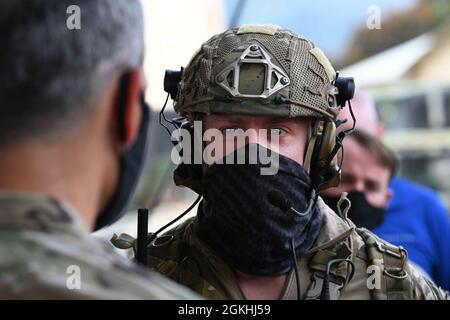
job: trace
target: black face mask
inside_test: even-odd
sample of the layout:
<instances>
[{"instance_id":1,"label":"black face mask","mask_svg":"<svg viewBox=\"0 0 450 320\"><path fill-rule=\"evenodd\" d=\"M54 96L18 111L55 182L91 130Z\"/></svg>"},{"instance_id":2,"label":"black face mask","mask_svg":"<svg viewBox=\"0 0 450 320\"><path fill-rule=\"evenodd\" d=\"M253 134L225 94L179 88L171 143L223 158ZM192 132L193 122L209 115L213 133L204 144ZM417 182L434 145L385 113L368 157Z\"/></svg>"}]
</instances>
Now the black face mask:
<instances>
[{"instance_id":1,"label":"black face mask","mask_svg":"<svg viewBox=\"0 0 450 320\"><path fill-rule=\"evenodd\" d=\"M122 154L120 175L118 185L114 194L109 203L98 217L95 226L95 231L115 222L123 216L126 212L127 207L137 186L142 169L145 163L147 149L150 120L150 107L145 102L143 94L141 97L142 119L138 135L136 140L132 146ZM123 128L124 96L123 91L119 100L119 127ZM127 87L124 83L122 89ZM123 129L121 130L121 135L123 135Z\"/></svg>"},{"instance_id":2,"label":"black face mask","mask_svg":"<svg viewBox=\"0 0 450 320\"><path fill-rule=\"evenodd\" d=\"M247 274L263 276L281 274L288 272L293 268L292 249L291 244L293 238L295 251L297 258L301 256L313 246L319 233L321 222L318 210L314 205L307 215L300 217L288 209L283 210L269 202L268 197L269 193L274 190L279 190L297 211L305 211L310 202L311 188L311 181L307 173L301 165L286 157L279 155L279 171L274 175L261 175L261 168L264 167L258 159L255 164L249 164L247 157L245 164L214 164L203 174L202 185L204 200L200 205L198 214L199 232L199 237L217 252L236 269ZM244 147L247 156L250 144ZM263 152L270 151L256 144ZM242 149L233 153L234 159Z\"/></svg>"},{"instance_id":3,"label":"black face mask","mask_svg":"<svg viewBox=\"0 0 450 320\"><path fill-rule=\"evenodd\" d=\"M368 203L363 192L352 191L348 193L347 197L351 203L351 207L348 213L348 218L354 222L357 227L362 227L366 228L370 230L378 226L383 222L385 214L385 208L375 207ZM327 196L323 195L322 198L328 206L336 212L337 212L337 203L340 197Z\"/></svg>"}]
</instances>

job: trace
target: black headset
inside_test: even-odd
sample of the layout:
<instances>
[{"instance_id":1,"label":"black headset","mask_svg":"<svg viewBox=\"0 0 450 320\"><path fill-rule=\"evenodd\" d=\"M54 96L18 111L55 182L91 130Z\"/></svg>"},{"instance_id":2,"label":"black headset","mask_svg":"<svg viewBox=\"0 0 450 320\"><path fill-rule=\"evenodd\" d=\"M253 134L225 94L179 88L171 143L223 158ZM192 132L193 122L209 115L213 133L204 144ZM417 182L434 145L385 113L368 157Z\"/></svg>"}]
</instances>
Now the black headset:
<instances>
[{"instance_id":1,"label":"black headset","mask_svg":"<svg viewBox=\"0 0 450 320\"><path fill-rule=\"evenodd\" d=\"M331 187L338 186L340 181L340 173L341 165L336 165L336 157L338 152L342 147L342 143L345 136L353 131L356 120L353 114L350 101L354 97L355 87L355 83L353 78L349 77L341 77L336 72L336 78L332 83L338 90L336 97L336 102L337 106L344 108L347 102L349 103L350 112L353 119L353 125L351 129L343 131L336 135L337 128L348 120L340 120L332 121L328 119L324 119L316 121L316 127L312 129L315 131L314 144L307 147L312 149L310 163L310 174L314 188L318 191Z\"/></svg>"}]
</instances>

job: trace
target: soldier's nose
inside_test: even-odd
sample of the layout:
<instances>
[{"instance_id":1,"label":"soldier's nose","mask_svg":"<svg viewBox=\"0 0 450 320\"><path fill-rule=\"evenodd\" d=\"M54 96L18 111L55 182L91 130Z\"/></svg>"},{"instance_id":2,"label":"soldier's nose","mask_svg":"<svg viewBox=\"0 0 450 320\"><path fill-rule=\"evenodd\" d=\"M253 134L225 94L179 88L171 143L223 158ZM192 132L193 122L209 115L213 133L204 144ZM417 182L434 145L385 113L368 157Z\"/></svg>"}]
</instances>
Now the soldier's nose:
<instances>
[{"instance_id":1,"label":"soldier's nose","mask_svg":"<svg viewBox=\"0 0 450 320\"><path fill-rule=\"evenodd\" d=\"M247 143L260 143L260 140L258 136L257 130L248 130L247 139Z\"/></svg>"}]
</instances>

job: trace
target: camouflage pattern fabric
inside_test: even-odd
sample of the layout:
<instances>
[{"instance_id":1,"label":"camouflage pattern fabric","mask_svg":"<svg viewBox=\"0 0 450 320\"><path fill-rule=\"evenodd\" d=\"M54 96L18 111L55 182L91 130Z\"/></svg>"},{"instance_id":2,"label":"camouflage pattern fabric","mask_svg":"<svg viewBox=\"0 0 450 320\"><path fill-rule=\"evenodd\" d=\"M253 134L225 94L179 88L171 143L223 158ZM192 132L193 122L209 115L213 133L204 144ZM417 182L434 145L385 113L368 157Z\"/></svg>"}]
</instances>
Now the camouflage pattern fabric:
<instances>
[{"instance_id":1,"label":"camouflage pattern fabric","mask_svg":"<svg viewBox=\"0 0 450 320\"><path fill-rule=\"evenodd\" d=\"M376 262L380 264L380 287L369 287L373 284L370 278L371 273L369 267L374 264L372 250L379 247L373 246L360 235L361 231L357 229L351 221L335 213L319 198L317 204L323 219L323 224L317 240L313 248L298 260L302 299L319 299L323 281L323 273L326 263L332 259L339 258L346 258L351 259L355 266L355 272L349 283L345 282L348 271L344 264L332 269L330 289L332 299L354 300L387 299L449 299L448 293L439 288L405 260L397 259L404 262L403 269L398 271L407 275L404 279L387 278L383 272L389 269L398 262L380 258ZM194 217L177 226L155 240L148 248L148 263L150 268L159 272L188 287L209 299L245 299L232 269L218 254L210 249L207 244L200 241L196 235L196 218ZM296 285L294 271L288 273L288 283L282 299L296 299ZM116 244L120 242L122 248L134 246L135 242L128 236L122 235L115 239ZM377 238L380 243L384 243L394 252L395 247ZM374 235L365 229L364 234ZM394 254L390 259L396 259Z\"/></svg>"},{"instance_id":2,"label":"camouflage pattern fabric","mask_svg":"<svg viewBox=\"0 0 450 320\"><path fill-rule=\"evenodd\" d=\"M174 109L179 114L189 116L193 113L221 113L246 114L293 118L302 117L323 117L334 120L341 109L336 102L337 88L331 83L335 79L336 73L326 55L309 40L290 31L274 25L245 25L240 28L233 28L214 36L202 45L183 71L178 94L174 103ZM251 60L251 65L245 62ZM267 92L261 92L265 87Z\"/></svg>"},{"instance_id":3,"label":"camouflage pattern fabric","mask_svg":"<svg viewBox=\"0 0 450 320\"><path fill-rule=\"evenodd\" d=\"M29 194L1 192L0 197L0 299L197 299L197 295L169 280L138 266L116 254L110 244L94 239L71 208L53 199ZM79 282L73 279L79 274Z\"/></svg>"}]
</instances>

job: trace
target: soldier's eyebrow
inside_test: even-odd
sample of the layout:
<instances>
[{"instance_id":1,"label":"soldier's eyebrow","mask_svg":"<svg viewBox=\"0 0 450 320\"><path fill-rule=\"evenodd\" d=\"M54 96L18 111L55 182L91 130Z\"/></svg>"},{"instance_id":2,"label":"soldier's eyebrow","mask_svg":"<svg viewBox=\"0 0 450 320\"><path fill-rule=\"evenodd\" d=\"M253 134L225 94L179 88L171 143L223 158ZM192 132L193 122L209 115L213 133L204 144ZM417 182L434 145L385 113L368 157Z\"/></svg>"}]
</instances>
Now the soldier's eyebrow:
<instances>
[{"instance_id":1,"label":"soldier's eyebrow","mask_svg":"<svg viewBox=\"0 0 450 320\"><path fill-rule=\"evenodd\" d=\"M232 123L233 124L241 124L246 121L240 116L236 115L211 115L209 119L208 118L208 122L210 121L211 123L216 124L218 123L223 124L223 123L228 124Z\"/></svg>"},{"instance_id":2,"label":"soldier's eyebrow","mask_svg":"<svg viewBox=\"0 0 450 320\"><path fill-rule=\"evenodd\" d=\"M276 125L280 125L282 124L284 125L295 124L295 120L291 119L283 118L271 118L266 121L266 124Z\"/></svg>"}]
</instances>

